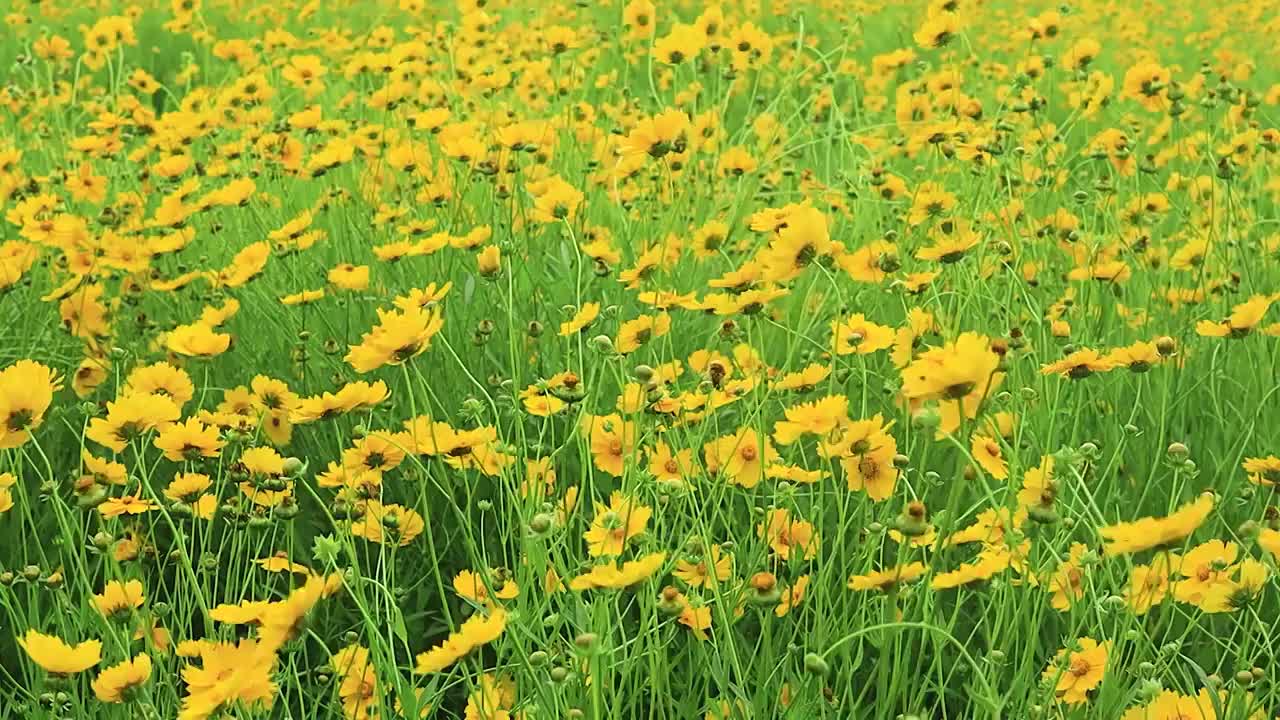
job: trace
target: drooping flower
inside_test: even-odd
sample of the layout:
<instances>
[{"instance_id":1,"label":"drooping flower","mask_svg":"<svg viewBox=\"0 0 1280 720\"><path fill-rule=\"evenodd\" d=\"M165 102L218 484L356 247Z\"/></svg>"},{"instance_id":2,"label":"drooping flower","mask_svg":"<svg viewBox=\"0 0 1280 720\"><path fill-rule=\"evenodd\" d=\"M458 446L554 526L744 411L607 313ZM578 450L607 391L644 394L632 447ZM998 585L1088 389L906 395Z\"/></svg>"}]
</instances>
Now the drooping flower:
<instances>
[{"instance_id":1,"label":"drooping flower","mask_svg":"<svg viewBox=\"0 0 1280 720\"><path fill-rule=\"evenodd\" d=\"M1130 522L1124 522L1100 528L1098 532L1105 542L1105 552L1110 555L1130 554L1149 549L1170 546L1185 539L1203 523L1214 507L1213 495L1206 493L1166 517L1146 517Z\"/></svg>"},{"instance_id":2,"label":"drooping flower","mask_svg":"<svg viewBox=\"0 0 1280 720\"><path fill-rule=\"evenodd\" d=\"M99 700L108 703L123 703L129 701L134 691L149 681L152 669L151 657L144 652L134 657L102 670L92 684L92 689Z\"/></svg>"},{"instance_id":3,"label":"drooping flower","mask_svg":"<svg viewBox=\"0 0 1280 720\"><path fill-rule=\"evenodd\" d=\"M476 648L490 643L499 638L506 627L507 612L500 608L493 608L486 613L481 612L474 615L463 623L458 631L452 633L440 644L431 649L416 656L415 673L424 674L439 672L453 664Z\"/></svg>"},{"instance_id":4,"label":"drooping flower","mask_svg":"<svg viewBox=\"0 0 1280 720\"><path fill-rule=\"evenodd\" d=\"M101 642L97 640L88 640L72 646L55 636L42 634L34 630L28 630L26 634L17 639L17 643L27 654L30 659L50 674L63 676L76 674L97 665L101 658Z\"/></svg>"}]
</instances>

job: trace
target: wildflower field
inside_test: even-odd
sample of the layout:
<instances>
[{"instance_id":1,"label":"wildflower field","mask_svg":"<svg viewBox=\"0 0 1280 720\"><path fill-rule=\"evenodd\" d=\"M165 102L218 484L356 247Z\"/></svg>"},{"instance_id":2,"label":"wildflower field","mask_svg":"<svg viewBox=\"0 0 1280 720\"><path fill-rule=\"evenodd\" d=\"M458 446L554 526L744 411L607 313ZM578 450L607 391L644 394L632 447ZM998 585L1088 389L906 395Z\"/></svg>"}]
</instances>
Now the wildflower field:
<instances>
[{"instance_id":1,"label":"wildflower field","mask_svg":"<svg viewBox=\"0 0 1280 720\"><path fill-rule=\"evenodd\" d=\"M1277 1L739 0L537 0L0 0L0 718L379 718L764 720L768 718L1240 720L1280 718L1280 107Z\"/></svg>"}]
</instances>

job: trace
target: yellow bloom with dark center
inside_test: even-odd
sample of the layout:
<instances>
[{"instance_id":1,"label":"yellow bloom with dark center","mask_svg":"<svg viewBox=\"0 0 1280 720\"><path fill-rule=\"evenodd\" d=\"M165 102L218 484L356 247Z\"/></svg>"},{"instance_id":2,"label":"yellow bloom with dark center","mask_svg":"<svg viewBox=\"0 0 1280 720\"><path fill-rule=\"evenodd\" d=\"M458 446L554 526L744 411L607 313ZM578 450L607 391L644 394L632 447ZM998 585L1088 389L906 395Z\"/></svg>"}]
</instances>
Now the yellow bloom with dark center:
<instances>
[{"instance_id":1,"label":"yellow bloom with dark center","mask_svg":"<svg viewBox=\"0 0 1280 720\"><path fill-rule=\"evenodd\" d=\"M163 452L166 458L175 462L194 461L200 458L208 458L217 457L224 444L216 427L206 425L196 418L190 418L182 423L172 423L157 434L153 444Z\"/></svg>"},{"instance_id":2,"label":"yellow bloom with dark center","mask_svg":"<svg viewBox=\"0 0 1280 720\"><path fill-rule=\"evenodd\" d=\"M406 455L406 450L409 446L409 437L403 433L393 435L383 432L374 432L357 441L353 447L343 451L342 463L350 472L357 473L369 472L378 474L395 469L402 463Z\"/></svg>"},{"instance_id":3,"label":"yellow bloom with dark center","mask_svg":"<svg viewBox=\"0 0 1280 720\"><path fill-rule=\"evenodd\" d=\"M849 589L856 591L865 591L874 590L882 592L887 592L900 584L914 582L926 573L927 568L922 562L913 562L884 570L875 571L865 574L852 576L848 582Z\"/></svg>"},{"instance_id":4,"label":"yellow bloom with dark center","mask_svg":"<svg viewBox=\"0 0 1280 720\"><path fill-rule=\"evenodd\" d=\"M165 362L159 362L150 365L137 368L131 372L127 378L122 395L156 393L168 396L180 407L194 397L194 384L186 372Z\"/></svg>"},{"instance_id":5,"label":"yellow bloom with dark center","mask_svg":"<svg viewBox=\"0 0 1280 720\"><path fill-rule=\"evenodd\" d=\"M706 551L677 560L675 569L671 572L674 576L693 588L708 586L713 575L719 583L726 582L732 575L732 556L724 553L719 545L711 545Z\"/></svg>"},{"instance_id":6,"label":"yellow bloom with dark center","mask_svg":"<svg viewBox=\"0 0 1280 720\"><path fill-rule=\"evenodd\" d=\"M1252 331L1263 319L1273 301L1272 296L1262 295L1255 295L1245 302L1235 306L1227 319L1221 322L1203 320L1196 324L1196 334L1207 337L1216 337L1239 338L1249 335Z\"/></svg>"},{"instance_id":7,"label":"yellow bloom with dark center","mask_svg":"<svg viewBox=\"0 0 1280 720\"><path fill-rule=\"evenodd\" d=\"M151 657L144 652L132 658L102 670L92 684L93 692L99 700L106 703L125 703L131 698L133 691L149 681L152 669Z\"/></svg>"},{"instance_id":8,"label":"yellow bloom with dark center","mask_svg":"<svg viewBox=\"0 0 1280 720\"><path fill-rule=\"evenodd\" d=\"M1075 380L1085 378L1097 373L1106 372L1115 367L1114 361L1091 348L1085 348L1075 351L1055 362L1046 364L1041 367L1041 375L1057 375Z\"/></svg>"},{"instance_id":9,"label":"yellow bloom with dark center","mask_svg":"<svg viewBox=\"0 0 1280 720\"><path fill-rule=\"evenodd\" d=\"M984 395L999 367L1000 358L991 348L990 340L982 335L968 331L952 342L923 352L902 371L902 386L904 395L909 399L925 401L930 400L955 401L974 394Z\"/></svg>"},{"instance_id":10,"label":"yellow bloom with dark center","mask_svg":"<svg viewBox=\"0 0 1280 720\"><path fill-rule=\"evenodd\" d=\"M569 336L574 334L580 332L593 322L599 315L601 307L599 303L593 302L589 302L583 304L575 313L571 319L561 324L559 328L559 334L562 336Z\"/></svg>"},{"instance_id":11,"label":"yellow bloom with dark center","mask_svg":"<svg viewBox=\"0 0 1280 720\"><path fill-rule=\"evenodd\" d=\"M584 534L589 554L593 557L621 555L630 540L645 531L652 514L652 509L618 492L614 492L607 506L601 503L594 503L595 516L590 527Z\"/></svg>"},{"instance_id":12,"label":"yellow bloom with dark center","mask_svg":"<svg viewBox=\"0 0 1280 720\"><path fill-rule=\"evenodd\" d=\"M113 581L105 586L102 593L94 596L93 601L95 607L102 615L110 618L125 615L141 607L145 600L143 585L139 580Z\"/></svg>"},{"instance_id":13,"label":"yellow bloom with dark center","mask_svg":"<svg viewBox=\"0 0 1280 720\"><path fill-rule=\"evenodd\" d=\"M735 432L704 444L704 459L708 473L719 474L728 484L750 489L755 487L766 474L766 468L778 462L780 458L769 437L758 433L752 428L744 427Z\"/></svg>"},{"instance_id":14,"label":"yellow bloom with dark center","mask_svg":"<svg viewBox=\"0 0 1280 720\"><path fill-rule=\"evenodd\" d=\"M997 480L1008 479L1008 463L1003 457L1000 445L996 440L988 436L975 434L972 439L971 449L974 459L981 468Z\"/></svg>"},{"instance_id":15,"label":"yellow bloom with dark center","mask_svg":"<svg viewBox=\"0 0 1280 720\"><path fill-rule=\"evenodd\" d=\"M784 225L778 230L776 238L756 257L762 267L762 279L772 282L786 282L798 277L803 270L821 258L830 256L836 250L836 244L831 240L827 218L822 212L813 206L803 205L792 210L785 215Z\"/></svg>"},{"instance_id":16,"label":"yellow bloom with dark center","mask_svg":"<svg viewBox=\"0 0 1280 720\"><path fill-rule=\"evenodd\" d=\"M671 28L667 35L659 39L654 43L653 54L658 61L668 65L678 65L697 56L705 46L706 40L706 33L697 26L690 24L678 23Z\"/></svg>"},{"instance_id":17,"label":"yellow bloom with dark center","mask_svg":"<svg viewBox=\"0 0 1280 720\"><path fill-rule=\"evenodd\" d=\"M497 275L501 269L501 253L497 245L488 245L476 255L477 267L481 275L488 278L491 278Z\"/></svg>"},{"instance_id":18,"label":"yellow bloom with dark center","mask_svg":"<svg viewBox=\"0 0 1280 720\"><path fill-rule=\"evenodd\" d=\"M363 291L369 287L370 275L370 270L368 266L359 266L348 263L342 263L329 270L327 277L328 282L339 289L351 291Z\"/></svg>"},{"instance_id":19,"label":"yellow bloom with dark center","mask_svg":"<svg viewBox=\"0 0 1280 720\"><path fill-rule=\"evenodd\" d=\"M1061 701L1070 705L1081 704L1088 700L1088 693L1101 684L1105 674L1110 646L1109 642L1099 643L1092 639L1086 637L1078 639L1077 648L1060 650L1053 661L1043 674L1044 679L1054 684L1055 697Z\"/></svg>"},{"instance_id":20,"label":"yellow bloom with dark center","mask_svg":"<svg viewBox=\"0 0 1280 720\"><path fill-rule=\"evenodd\" d=\"M344 359L359 373L366 373L386 365L399 365L427 350L433 337L443 328L444 321L439 308L410 308L399 312L378 310L379 322L370 332L364 334L359 345L352 346Z\"/></svg>"},{"instance_id":21,"label":"yellow bloom with dark center","mask_svg":"<svg viewBox=\"0 0 1280 720\"><path fill-rule=\"evenodd\" d=\"M1232 568L1225 579L1208 587L1198 605L1204 611L1208 613L1234 612L1244 609L1257 600L1267 586L1270 578L1270 571L1266 565L1252 558L1245 558L1240 564Z\"/></svg>"},{"instance_id":22,"label":"yellow bloom with dark center","mask_svg":"<svg viewBox=\"0 0 1280 720\"><path fill-rule=\"evenodd\" d=\"M920 46L927 49L941 48L949 44L962 28L961 18L955 12L940 12L929 15L913 35L913 39Z\"/></svg>"},{"instance_id":23,"label":"yellow bloom with dark center","mask_svg":"<svg viewBox=\"0 0 1280 720\"><path fill-rule=\"evenodd\" d=\"M385 504L371 499L366 505L364 515L358 520L352 523L351 530L353 535L378 543L405 546L411 543L425 528L425 519L416 511L398 504Z\"/></svg>"},{"instance_id":24,"label":"yellow bloom with dark center","mask_svg":"<svg viewBox=\"0 0 1280 720\"><path fill-rule=\"evenodd\" d=\"M1127 346L1114 349L1104 357L1104 361L1115 367L1126 367L1133 372L1145 372L1154 366L1160 363L1163 358L1160 354L1154 342L1140 341Z\"/></svg>"},{"instance_id":25,"label":"yellow bloom with dark center","mask_svg":"<svg viewBox=\"0 0 1280 720\"><path fill-rule=\"evenodd\" d=\"M820 547L820 537L812 524L806 521L793 518L787 509L770 509L766 515L765 522L757 526L757 533L770 547L779 558L785 561L794 557L808 560L815 557Z\"/></svg>"},{"instance_id":26,"label":"yellow bloom with dark center","mask_svg":"<svg viewBox=\"0 0 1280 720\"><path fill-rule=\"evenodd\" d=\"M1263 458L1246 458L1242 465L1245 472L1249 473L1249 479L1252 484L1272 487L1280 485L1280 458L1272 455Z\"/></svg>"},{"instance_id":27,"label":"yellow bloom with dark center","mask_svg":"<svg viewBox=\"0 0 1280 720\"><path fill-rule=\"evenodd\" d=\"M515 581L506 576L506 573L491 570L480 573L464 570L454 576L452 584L458 595L478 605L491 606L495 599L510 600L519 596L519 588Z\"/></svg>"},{"instance_id":28,"label":"yellow bloom with dark center","mask_svg":"<svg viewBox=\"0 0 1280 720\"><path fill-rule=\"evenodd\" d=\"M895 338L895 331L890 327L871 322L861 313L856 313L843 320L831 320L832 335L832 344L836 355L848 355L853 354L866 355L891 347Z\"/></svg>"},{"instance_id":29,"label":"yellow bloom with dark center","mask_svg":"<svg viewBox=\"0 0 1280 720\"><path fill-rule=\"evenodd\" d=\"M1211 540L1190 549L1182 555L1177 570L1178 576L1173 587L1175 599L1181 602L1198 605L1215 586L1230 581L1232 567L1236 562L1239 552L1238 545L1218 540Z\"/></svg>"},{"instance_id":30,"label":"yellow bloom with dark center","mask_svg":"<svg viewBox=\"0 0 1280 720\"><path fill-rule=\"evenodd\" d=\"M105 518L111 518L126 515L139 515L155 510L158 506L151 500L141 498L135 495L127 495L117 498L110 498L98 506L99 513Z\"/></svg>"},{"instance_id":31,"label":"yellow bloom with dark center","mask_svg":"<svg viewBox=\"0 0 1280 720\"><path fill-rule=\"evenodd\" d=\"M671 152L680 153L684 151L687 140L686 135L690 128L690 119L682 110L670 108L656 115L641 120L626 137L619 148L623 155L637 155L646 154L654 158L661 158Z\"/></svg>"},{"instance_id":32,"label":"yellow bloom with dark center","mask_svg":"<svg viewBox=\"0 0 1280 720\"><path fill-rule=\"evenodd\" d=\"M625 355L634 352L654 339L665 336L670 332L671 324L671 317L665 312L655 316L647 315L625 322L619 329L614 345L617 352Z\"/></svg>"},{"instance_id":33,"label":"yellow bloom with dark center","mask_svg":"<svg viewBox=\"0 0 1280 720\"><path fill-rule=\"evenodd\" d=\"M25 443L30 437L30 432L41 425L53 399L53 394L62 387L61 378L46 366L30 360L22 360L0 371L0 449L17 447Z\"/></svg>"}]
</instances>

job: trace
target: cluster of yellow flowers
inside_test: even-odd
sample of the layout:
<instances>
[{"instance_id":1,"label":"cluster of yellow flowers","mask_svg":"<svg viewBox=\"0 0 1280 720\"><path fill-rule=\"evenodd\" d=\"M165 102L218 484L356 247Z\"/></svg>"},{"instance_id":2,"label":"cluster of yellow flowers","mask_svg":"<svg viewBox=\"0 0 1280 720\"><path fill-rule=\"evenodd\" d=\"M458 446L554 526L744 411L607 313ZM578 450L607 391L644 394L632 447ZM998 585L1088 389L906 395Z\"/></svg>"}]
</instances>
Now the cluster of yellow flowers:
<instances>
[{"instance_id":1,"label":"cluster of yellow flowers","mask_svg":"<svg viewBox=\"0 0 1280 720\"><path fill-rule=\"evenodd\" d=\"M0 97L0 594L1 704L23 715L205 718L329 713L347 718L729 717L1267 718L1280 708L1273 677L1280 530L1277 344L1280 333L1280 143L1275 0L1194 8L1176 3L824 0L656 2L102 0L21 2L8 7L0 63L13 69Z\"/></svg>"}]
</instances>

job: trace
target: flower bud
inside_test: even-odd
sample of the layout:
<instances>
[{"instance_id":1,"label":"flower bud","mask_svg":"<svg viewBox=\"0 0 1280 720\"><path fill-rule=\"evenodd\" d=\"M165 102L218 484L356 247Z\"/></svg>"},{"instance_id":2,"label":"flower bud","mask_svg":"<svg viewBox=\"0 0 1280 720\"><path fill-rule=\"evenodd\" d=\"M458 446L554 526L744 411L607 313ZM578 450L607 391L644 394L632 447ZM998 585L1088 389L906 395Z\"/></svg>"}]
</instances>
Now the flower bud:
<instances>
[{"instance_id":1,"label":"flower bud","mask_svg":"<svg viewBox=\"0 0 1280 720\"><path fill-rule=\"evenodd\" d=\"M830 669L828 663L820 655L811 652L804 655L804 666L806 671L810 673L821 677L827 675Z\"/></svg>"}]
</instances>

